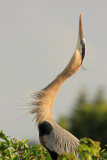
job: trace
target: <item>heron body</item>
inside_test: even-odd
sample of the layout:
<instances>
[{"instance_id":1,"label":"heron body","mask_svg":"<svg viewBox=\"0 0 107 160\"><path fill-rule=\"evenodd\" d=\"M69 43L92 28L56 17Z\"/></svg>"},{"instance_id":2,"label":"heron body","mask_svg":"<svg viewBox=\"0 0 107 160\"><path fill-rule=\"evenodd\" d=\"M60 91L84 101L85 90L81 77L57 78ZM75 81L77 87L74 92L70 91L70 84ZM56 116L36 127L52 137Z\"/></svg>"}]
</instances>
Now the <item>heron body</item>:
<instances>
[{"instance_id":1,"label":"heron body","mask_svg":"<svg viewBox=\"0 0 107 160\"><path fill-rule=\"evenodd\" d=\"M70 77L81 67L85 54L85 42L83 33L82 18L81 14L80 13L79 24L79 33L78 40L75 52L70 61L64 70L56 77L54 81L51 82L48 86L41 90L34 93L34 100L32 103L32 104L34 107L31 111L32 114L36 113L35 119L38 126L40 143L45 147L50 154L52 160L57 160L58 155L65 153L68 153L73 152L76 157L80 157L75 149L76 148L77 148L79 144L79 140L73 135L64 129L59 126L55 121L52 114L53 102L55 99L57 93L64 81L68 79Z\"/></svg>"},{"instance_id":2,"label":"heron body","mask_svg":"<svg viewBox=\"0 0 107 160\"><path fill-rule=\"evenodd\" d=\"M64 129L59 126L54 120L50 119L51 120L45 121L41 124L39 126L39 135L41 144L46 148L47 148L52 157L52 159L56 160L55 159L55 157L56 157L60 154L64 153L68 153L73 152L77 157L78 155L78 153L73 149L76 148L77 148L79 144L79 140L70 133ZM52 150L49 150L50 149Z\"/></svg>"}]
</instances>

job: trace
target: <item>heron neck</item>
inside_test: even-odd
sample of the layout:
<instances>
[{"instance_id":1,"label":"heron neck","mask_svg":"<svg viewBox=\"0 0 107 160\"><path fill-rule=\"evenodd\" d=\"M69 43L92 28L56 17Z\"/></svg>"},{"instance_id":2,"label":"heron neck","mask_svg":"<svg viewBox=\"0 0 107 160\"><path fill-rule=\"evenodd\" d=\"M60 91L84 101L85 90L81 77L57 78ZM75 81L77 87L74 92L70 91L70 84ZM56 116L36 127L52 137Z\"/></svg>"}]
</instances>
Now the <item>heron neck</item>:
<instances>
[{"instance_id":1,"label":"heron neck","mask_svg":"<svg viewBox=\"0 0 107 160\"><path fill-rule=\"evenodd\" d=\"M51 99L53 102L55 98L57 93L58 93L59 90L61 86L68 77L64 75L61 73L61 74L57 76L55 80L53 80L46 88L42 89L47 92L46 93L50 96L48 97L51 97Z\"/></svg>"}]
</instances>

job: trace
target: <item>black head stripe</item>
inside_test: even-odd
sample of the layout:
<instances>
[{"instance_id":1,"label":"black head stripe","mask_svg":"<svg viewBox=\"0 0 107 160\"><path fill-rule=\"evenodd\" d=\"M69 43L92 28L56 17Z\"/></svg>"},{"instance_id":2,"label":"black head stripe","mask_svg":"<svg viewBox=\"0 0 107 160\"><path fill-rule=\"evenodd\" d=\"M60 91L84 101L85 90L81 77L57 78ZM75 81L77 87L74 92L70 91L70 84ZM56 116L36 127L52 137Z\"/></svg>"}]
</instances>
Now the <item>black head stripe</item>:
<instances>
[{"instance_id":1,"label":"black head stripe","mask_svg":"<svg viewBox=\"0 0 107 160\"><path fill-rule=\"evenodd\" d=\"M82 61L83 61L85 54L85 43L82 47Z\"/></svg>"}]
</instances>

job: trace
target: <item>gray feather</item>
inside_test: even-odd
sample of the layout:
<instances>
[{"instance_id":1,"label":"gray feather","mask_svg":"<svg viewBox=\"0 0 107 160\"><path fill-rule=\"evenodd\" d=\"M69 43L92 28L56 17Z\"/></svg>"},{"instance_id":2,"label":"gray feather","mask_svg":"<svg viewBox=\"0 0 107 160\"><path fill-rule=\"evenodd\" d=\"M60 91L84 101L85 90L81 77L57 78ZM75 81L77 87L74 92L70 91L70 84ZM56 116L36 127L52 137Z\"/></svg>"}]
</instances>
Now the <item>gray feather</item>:
<instances>
[{"instance_id":1,"label":"gray feather","mask_svg":"<svg viewBox=\"0 0 107 160\"><path fill-rule=\"evenodd\" d=\"M49 135L45 135L43 136L45 141L45 145L47 149L48 148L51 151L53 151L59 154L68 153L73 152L75 156L76 155L78 158L78 154L75 150L75 148L77 148L79 144L79 140L77 138L67 131L59 126L54 120L50 120L49 122L50 122L52 126L52 130Z\"/></svg>"}]
</instances>

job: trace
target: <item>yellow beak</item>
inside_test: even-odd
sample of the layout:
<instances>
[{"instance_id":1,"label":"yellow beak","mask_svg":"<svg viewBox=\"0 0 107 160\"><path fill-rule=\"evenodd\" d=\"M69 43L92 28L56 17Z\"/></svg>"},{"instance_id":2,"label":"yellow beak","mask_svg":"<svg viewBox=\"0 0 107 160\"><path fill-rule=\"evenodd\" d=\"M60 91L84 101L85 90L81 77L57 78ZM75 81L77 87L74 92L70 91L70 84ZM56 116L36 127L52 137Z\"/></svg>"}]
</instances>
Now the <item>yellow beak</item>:
<instances>
[{"instance_id":1,"label":"yellow beak","mask_svg":"<svg viewBox=\"0 0 107 160\"><path fill-rule=\"evenodd\" d=\"M82 39L84 38L83 31L82 16L80 13L79 22L79 38Z\"/></svg>"}]
</instances>

